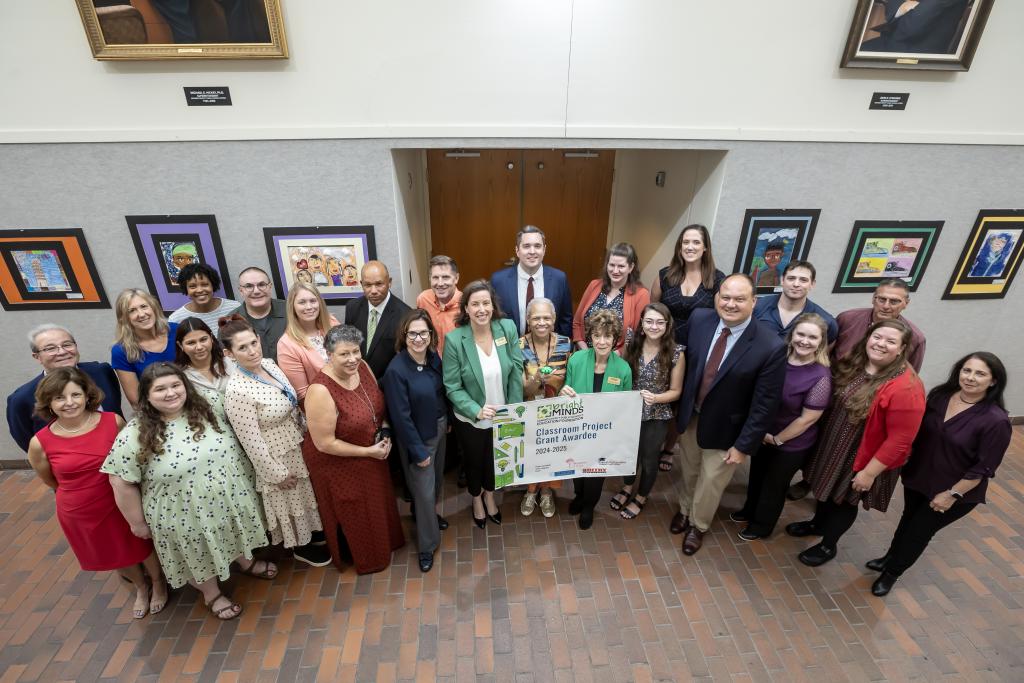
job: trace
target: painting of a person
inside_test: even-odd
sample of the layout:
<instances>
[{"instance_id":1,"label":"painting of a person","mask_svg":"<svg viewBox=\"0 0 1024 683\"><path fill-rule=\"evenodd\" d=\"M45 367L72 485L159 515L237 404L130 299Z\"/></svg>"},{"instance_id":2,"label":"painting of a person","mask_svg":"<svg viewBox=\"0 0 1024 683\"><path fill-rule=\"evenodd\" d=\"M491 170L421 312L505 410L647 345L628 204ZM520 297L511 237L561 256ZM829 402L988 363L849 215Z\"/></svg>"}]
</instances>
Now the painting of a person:
<instances>
[{"instance_id":1,"label":"painting of a person","mask_svg":"<svg viewBox=\"0 0 1024 683\"><path fill-rule=\"evenodd\" d=\"M178 286L178 276L181 270L187 266L199 262L198 252L194 244L190 243L177 243L171 248L170 255L170 263L167 265L168 275L172 285Z\"/></svg>"},{"instance_id":2,"label":"painting of a person","mask_svg":"<svg viewBox=\"0 0 1024 683\"><path fill-rule=\"evenodd\" d=\"M867 52L909 53L922 54L956 54L962 32L962 21L970 0L885 0L884 23L866 28L873 36L861 44L860 51Z\"/></svg>"},{"instance_id":3,"label":"painting of a person","mask_svg":"<svg viewBox=\"0 0 1024 683\"><path fill-rule=\"evenodd\" d=\"M756 276L756 281L757 287L776 287L781 285L779 266L782 260L786 245L783 240L774 240L767 245L763 256L764 264L764 270L758 269Z\"/></svg>"},{"instance_id":4,"label":"painting of a person","mask_svg":"<svg viewBox=\"0 0 1024 683\"><path fill-rule=\"evenodd\" d=\"M989 235L980 250L969 272L969 277L1000 277L1004 272L1009 257L1015 245L1014 235L1008 232L1002 232Z\"/></svg>"},{"instance_id":5,"label":"painting of a person","mask_svg":"<svg viewBox=\"0 0 1024 683\"><path fill-rule=\"evenodd\" d=\"M338 260L334 258L327 258L327 273L330 278L330 282L331 286L342 286L342 272L340 264Z\"/></svg>"},{"instance_id":6,"label":"painting of a person","mask_svg":"<svg viewBox=\"0 0 1024 683\"><path fill-rule=\"evenodd\" d=\"M326 273L323 255L316 253L311 253L308 258L309 271L311 272L314 284L318 286L327 286L329 282Z\"/></svg>"},{"instance_id":7,"label":"painting of a person","mask_svg":"<svg viewBox=\"0 0 1024 683\"><path fill-rule=\"evenodd\" d=\"M344 266L343 271L343 286L355 286L359 284L358 277L358 269L353 265L349 264Z\"/></svg>"}]
</instances>

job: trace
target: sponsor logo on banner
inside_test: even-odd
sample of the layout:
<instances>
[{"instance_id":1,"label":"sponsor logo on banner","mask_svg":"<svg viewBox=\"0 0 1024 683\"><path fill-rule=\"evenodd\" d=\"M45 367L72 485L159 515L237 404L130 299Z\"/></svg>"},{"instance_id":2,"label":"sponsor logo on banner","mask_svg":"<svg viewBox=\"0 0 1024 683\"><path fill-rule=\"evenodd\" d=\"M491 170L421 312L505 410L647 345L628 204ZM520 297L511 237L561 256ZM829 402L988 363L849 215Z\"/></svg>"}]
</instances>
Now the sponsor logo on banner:
<instances>
[{"instance_id":1,"label":"sponsor logo on banner","mask_svg":"<svg viewBox=\"0 0 1024 683\"><path fill-rule=\"evenodd\" d=\"M549 420L553 418L565 418L569 417L582 416L584 412L583 401L578 398L555 403L546 404L538 406L536 415L538 424L542 424L544 420Z\"/></svg>"},{"instance_id":2,"label":"sponsor logo on banner","mask_svg":"<svg viewBox=\"0 0 1024 683\"><path fill-rule=\"evenodd\" d=\"M575 474L575 470L569 469L571 470L567 470L555 471L552 476L569 476Z\"/></svg>"},{"instance_id":3,"label":"sponsor logo on banner","mask_svg":"<svg viewBox=\"0 0 1024 683\"><path fill-rule=\"evenodd\" d=\"M607 473L607 468L602 467L600 468L583 468L582 471L585 474L602 474Z\"/></svg>"}]
</instances>

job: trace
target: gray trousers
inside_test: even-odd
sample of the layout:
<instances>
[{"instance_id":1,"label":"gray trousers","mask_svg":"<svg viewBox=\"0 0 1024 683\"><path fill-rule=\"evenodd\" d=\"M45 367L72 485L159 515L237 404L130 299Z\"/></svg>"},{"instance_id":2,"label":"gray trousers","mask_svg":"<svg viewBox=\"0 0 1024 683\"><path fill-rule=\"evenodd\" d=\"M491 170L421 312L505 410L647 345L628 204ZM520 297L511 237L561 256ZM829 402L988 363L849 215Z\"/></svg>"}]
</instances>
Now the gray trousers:
<instances>
[{"instance_id":1,"label":"gray trousers","mask_svg":"<svg viewBox=\"0 0 1024 683\"><path fill-rule=\"evenodd\" d=\"M428 466L422 467L410 460L407 452L399 440L399 450L405 470L406 481L412 497L416 518L416 531L418 551L422 553L433 553L440 544L440 533L435 506L442 493L447 427L446 417L442 416L437 423L437 435L425 443L431 460Z\"/></svg>"}]
</instances>

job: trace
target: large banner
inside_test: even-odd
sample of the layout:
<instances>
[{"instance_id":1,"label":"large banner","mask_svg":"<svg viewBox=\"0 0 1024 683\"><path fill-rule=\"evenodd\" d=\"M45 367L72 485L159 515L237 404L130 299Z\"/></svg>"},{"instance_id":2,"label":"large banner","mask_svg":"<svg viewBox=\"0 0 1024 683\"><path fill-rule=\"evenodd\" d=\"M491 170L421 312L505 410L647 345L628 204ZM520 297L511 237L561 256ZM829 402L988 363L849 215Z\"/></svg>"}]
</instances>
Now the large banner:
<instances>
[{"instance_id":1,"label":"large banner","mask_svg":"<svg viewBox=\"0 0 1024 683\"><path fill-rule=\"evenodd\" d=\"M580 394L573 398L560 397L507 405L499 408L493 421L493 440L495 488L583 476L627 476L635 473L642 409L642 399L638 391Z\"/></svg>"}]
</instances>

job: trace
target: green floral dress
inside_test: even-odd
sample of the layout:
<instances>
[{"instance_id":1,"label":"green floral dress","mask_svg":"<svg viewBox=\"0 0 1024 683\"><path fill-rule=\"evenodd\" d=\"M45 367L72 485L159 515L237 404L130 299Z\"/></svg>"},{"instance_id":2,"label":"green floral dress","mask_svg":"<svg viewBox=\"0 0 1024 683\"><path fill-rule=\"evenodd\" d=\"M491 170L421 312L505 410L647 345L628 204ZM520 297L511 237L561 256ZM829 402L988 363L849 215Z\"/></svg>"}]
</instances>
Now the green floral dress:
<instances>
[{"instance_id":1,"label":"green floral dress","mask_svg":"<svg viewBox=\"0 0 1024 683\"><path fill-rule=\"evenodd\" d=\"M267 544L261 501L255 489L252 466L230 428L224 425L220 434L208 426L198 442L194 441L185 416L181 416L166 424L164 453L149 456L140 464L139 423L134 419L120 432L100 471L140 485L143 511L162 566L171 586L177 588L190 581L202 582L215 577L229 579L231 563L241 555L251 559L253 550Z\"/></svg>"}]
</instances>

